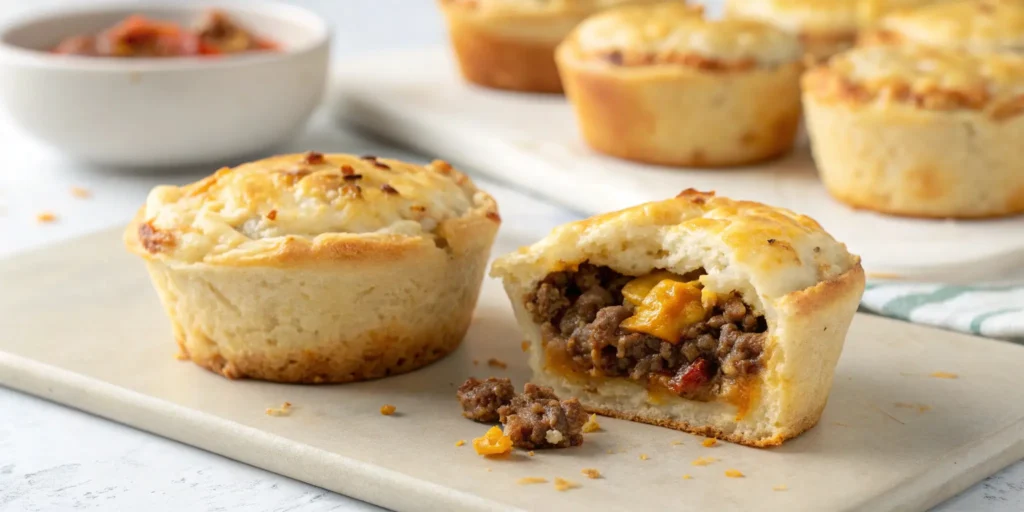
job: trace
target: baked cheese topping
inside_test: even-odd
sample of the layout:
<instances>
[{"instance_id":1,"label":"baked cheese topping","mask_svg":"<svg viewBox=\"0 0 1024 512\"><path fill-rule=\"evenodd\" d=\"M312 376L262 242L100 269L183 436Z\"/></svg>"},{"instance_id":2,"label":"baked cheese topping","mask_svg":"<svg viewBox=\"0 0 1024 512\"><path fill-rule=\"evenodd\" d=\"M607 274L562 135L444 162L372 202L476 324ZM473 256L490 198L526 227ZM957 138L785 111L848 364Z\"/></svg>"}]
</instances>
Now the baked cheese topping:
<instances>
[{"instance_id":1,"label":"baked cheese topping","mask_svg":"<svg viewBox=\"0 0 1024 512\"><path fill-rule=\"evenodd\" d=\"M856 49L834 57L825 65L809 72L805 77L805 90L821 98L849 99L858 102L882 101L887 102L908 102L922 108L946 110L964 108L979 109L1009 101L1024 93L1024 58L1005 54L975 55L963 52L908 46L870 46Z\"/></svg>"},{"instance_id":2,"label":"baked cheese topping","mask_svg":"<svg viewBox=\"0 0 1024 512\"><path fill-rule=\"evenodd\" d=\"M679 3L664 3L651 6L628 6L607 10L584 21L570 37L568 43L574 47L580 56L606 59L621 65L638 65L668 63L681 63L713 68L748 67L755 65L774 65L796 61L800 58L801 52L799 41L791 35L766 23L750 20L729 19L725 20L709 20L704 18L700 9L688 7Z\"/></svg>"},{"instance_id":3,"label":"baked cheese topping","mask_svg":"<svg viewBox=\"0 0 1024 512\"><path fill-rule=\"evenodd\" d=\"M615 6L630 3L658 3L666 0L440 0L443 6L471 10L482 16L493 15L514 15L518 14L537 15L580 14L585 15Z\"/></svg>"},{"instance_id":4,"label":"baked cheese topping","mask_svg":"<svg viewBox=\"0 0 1024 512\"><path fill-rule=\"evenodd\" d=\"M440 160L424 167L388 159L337 154L310 153L278 156L222 170L198 182L183 186L157 186L148 196L140 229L143 246L152 253L160 252L179 261L194 262L233 251L250 252L272 247L274 242L286 237L312 238L330 233L430 236L443 221L462 217L488 203L488 215L498 216L491 202L464 176Z\"/></svg>"},{"instance_id":5,"label":"baked cheese topping","mask_svg":"<svg viewBox=\"0 0 1024 512\"><path fill-rule=\"evenodd\" d=\"M757 19L771 23L793 33L804 34L853 34L858 28L858 8L859 0L729 0L726 11L730 17L741 17Z\"/></svg>"},{"instance_id":6,"label":"baked cheese topping","mask_svg":"<svg viewBox=\"0 0 1024 512\"><path fill-rule=\"evenodd\" d=\"M1024 52L1024 2L1017 0L961 0L955 2L941 3L891 15L882 20L881 28L895 37L897 42L947 48L959 48L974 52L1003 51Z\"/></svg>"}]
</instances>

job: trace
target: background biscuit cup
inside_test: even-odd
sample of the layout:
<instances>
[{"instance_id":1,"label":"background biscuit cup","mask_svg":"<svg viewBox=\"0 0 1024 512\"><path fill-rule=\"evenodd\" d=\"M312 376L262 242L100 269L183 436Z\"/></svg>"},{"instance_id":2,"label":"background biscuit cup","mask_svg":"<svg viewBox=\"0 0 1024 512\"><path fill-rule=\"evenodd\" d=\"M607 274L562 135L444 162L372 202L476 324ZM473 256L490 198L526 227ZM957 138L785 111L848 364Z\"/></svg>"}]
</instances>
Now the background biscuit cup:
<instances>
[{"instance_id":1,"label":"background biscuit cup","mask_svg":"<svg viewBox=\"0 0 1024 512\"><path fill-rule=\"evenodd\" d=\"M444 3L443 7L448 26L450 39L462 74L467 81L486 87L527 92L562 93L562 87L554 60L555 47L583 17L577 13L554 15L519 15L483 16L474 12L472 8Z\"/></svg>"},{"instance_id":2,"label":"background biscuit cup","mask_svg":"<svg viewBox=\"0 0 1024 512\"><path fill-rule=\"evenodd\" d=\"M126 230L126 243L131 251L142 256L172 324L174 336L183 353L196 363L232 379L245 377L282 382L317 383L358 381L411 371L437 360L458 347L469 325L498 223L482 216L469 215L442 222L438 230L447 244L436 244L432 239L414 236L331 234L318 236L314 241L290 237L273 251L226 264L186 263L155 257L139 245L137 234L141 216Z\"/></svg>"},{"instance_id":3,"label":"background biscuit cup","mask_svg":"<svg viewBox=\"0 0 1024 512\"><path fill-rule=\"evenodd\" d=\"M618 66L602 61L578 59L569 45L562 45L557 52L557 59L566 93L574 107L583 138L593 149L611 156L648 163L676 166L715 167L749 164L779 156L792 148L801 116L799 81L802 66L798 61L771 68L755 68L743 71L709 72L682 65L669 64L637 67Z\"/></svg>"},{"instance_id":4,"label":"background biscuit cup","mask_svg":"<svg viewBox=\"0 0 1024 512\"><path fill-rule=\"evenodd\" d=\"M1018 114L1000 118L997 109L936 111L895 103L885 108L822 100L809 90L804 96L807 124L815 162L824 185L835 198L854 207L905 216L947 218L979 218L1024 213L1024 176L1020 166L1024 159L1024 117Z\"/></svg>"}]
</instances>

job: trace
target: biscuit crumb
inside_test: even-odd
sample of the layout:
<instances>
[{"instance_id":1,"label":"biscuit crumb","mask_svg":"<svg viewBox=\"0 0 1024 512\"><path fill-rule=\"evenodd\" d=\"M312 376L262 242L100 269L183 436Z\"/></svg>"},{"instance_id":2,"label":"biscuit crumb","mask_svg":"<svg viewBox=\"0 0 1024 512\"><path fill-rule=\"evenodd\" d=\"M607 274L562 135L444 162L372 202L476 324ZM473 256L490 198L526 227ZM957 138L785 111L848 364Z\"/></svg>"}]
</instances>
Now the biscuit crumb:
<instances>
[{"instance_id":1,"label":"biscuit crumb","mask_svg":"<svg viewBox=\"0 0 1024 512\"><path fill-rule=\"evenodd\" d=\"M458 440L457 442L456 440L455 446L458 447L464 446L466 443L466 441L464 440Z\"/></svg>"},{"instance_id":2,"label":"biscuit crumb","mask_svg":"<svg viewBox=\"0 0 1024 512\"><path fill-rule=\"evenodd\" d=\"M592 468L585 468L581 470L581 473L591 479L596 479L601 478L601 474L599 470Z\"/></svg>"},{"instance_id":3,"label":"biscuit crumb","mask_svg":"<svg viewBox=\"0 0 1024 512\"><path fill-rule=\"evenodd\" d=\"M649 458L647 454L640 454L639 457L640 460L648 460Z\"/></svg>"},{"instance_id":4,"label":"biscuit crumb","mask_svg":"<svg viewBox=\"0 0 1024 512\"><path fill-rule=\"evenodd\" d=\"M920 413L927 412L931 410L931 406L925 404L907 403L898 402L893 405L900 408L915 409Z\"/></svg>"},{"instance_id":5,"label":"biscuit crumb","mask_svg":"<svg viewBox=\"0 0 1024 512\"><path fill-rule=\"evenodd\" d=\"M531 450L527 452L527 455L531 457L535 456L535 452L532 450Z\"/></svg>"},{"instance_id":6,"label":"biscuit crumb","mask_svg":"<svg viewBox=\"0 0 1024 512\"><path fill-rule=\"evenodd\" d=\"M725 472L725 476L731 478L743 478L745 475L741 472L739 470L733 469L727 469Z\"/></svg>"},{"instance_id":7,"label":"biscuit crumb","mask_svg":"<svg viewBox=\"0 0 1024 512\"><path fill-rule=\"evenodd\" d=\"M487 431L484 436L477 438L473 440L473 446L477 454L486 456L495 455L501 455L509 453L512 448L512 443L511 438L503 434L501 428L494 426Z\"/></svg>"},{"instance_id":8,"label":"biscuit crumb","mask_svg":"<svg viewBox=\"0 0 1024 512\"><path fill-rule=\"evenodd\" d=\"M485 468L485 471L488 472L492 472L492 469L490 468Z\"/></svg>"},{"instance_id":9,"label":"biscuit crumb","mask_svg":"<svg viewBox=\"0 0 1024 512\"><path fill-rule=\"evenodd\" d=\"M608 454L613 454L615 453L614 449L607 449L606 452Z\"/></svg>"},{"instance_id":10,"label":"biscuit crumb","mask_svg":"<svg viewBox=\"0 0 1024 512\"><path fill-rule=\"evenodd\" d=\"M504 362L495 358L490 358L487 362L488 366L493 368L506 369L508 365Z\"/></svg>"},{"instance_id":11,"label":"biscuit crumb","mask_svg":"<svg viewBox=\"0 0 1024 512\"><path fill-rule=\"evenodd\" d=\"M393 415L396 410L396 406L389 404L385 404L380 407L380 414L387 416Z\"/></svg>"},{"instance_id":12,"label":"biscuit crumb","mask_svg":"<svg viewBox=\"0 0 1024 512\"><path fill-rule=\"evenodd\" d=\"M45 211L37 214L36 219L39 223L51 223L57 221L57 217L53 212Z\"/></svg>"},{"instance_id":13,"label":"biscuit crumb","mask_svg":"<svg viewBox=\"0 0 1024 512\"><path fill-rule=\"evenodd\" d=\"M597 420L597 415L592 413L582 428L583 433L592 433L601 430L601 427Z\"/></svg>"},{"instance_id":14,"label":"biscuit crumb","mask_svg":"<svg viewBox=\"0 0 1024 512\"><path fill-rule=\"evenodd\" d=\"M86 199L92 196L92 192L85 188L74 186L76 187L71 187L70 192L73 197L81 199Z\"/></svg>"},{"instance_id":15,"label":"biscuit crumb","mask_svg":"<svg viewBox=\"0 0 1024 512\"><path fill-rule=\"evenodd\" d=\"M292 404L289 402L284 402L280 408L268 408L265 410L265 414L277 417L290 415Z\"/></svg>"},{"instance_id":16,"label":"biscuit crumb","mask_svg":"<svg viewBox=\"0 0 1024 512\"><path fill-rule=\"evenodd\" d=\"M530 342L525 340L521 342L521 348L523 352L527 352L529 350L530 346Z\"/></svg>"},{"instance_id":17,"label":"biscuit crumb","mask_svg":"<svg viewBox=\"0 0 1024 512\"><path fill-rule=\"evenodd\" d=\"M706 466L718 460L712 457L700 457L690 462L694 466Z\"/></svg>"},{"instance_id":18,"label":"biscuit crumb","mask_svg":"<svg viewBox=\"0 0 1024 512\"><path fill-rule=\"evenodd\" d=\"M686 480L690 480L694 478L689 474L684 474L682 477L682 479Z\"/></svg>"},{"instance_id":19,"label":"biscuit crumb","mask_svg":"<svg viewBox=\"0 0 1024 512\"><path fill-rule=\"evenodd\" d=\"M676 446L682 445L684 444L683 441L678 440L674 440L670 442L671 445Z\"/></svg>"},{"instance_id":20,"label":"biscuit crumb","mask_svg":"<svg viewBox=\"0 0 1024 512\"><path fill-rule=\"evenodd\" d=\"M788 489L787 485L781 484L783 485L777 485L772 488L773 491L787 491Z\"/></svg>"},{"instance_id":21,"label":"biscuit crumb","mask_svg":"<svg viewBox=\"0 0 1024 512\"><path fill-rule=\"evenodd\" d=\"M516 483L520 485L525 485L546 483L549 481L545 478L541 477L525 477L517 480Z\"/></svg>"},{"instance_id":22,"label":"biscuit crumb","mask_svg":"<svg viewBox=\"0 0 1024 512\"><path fill-rule=\"evenodd\" d=\"M555 478L554 482L554 486L556 490L562 492L571 489L580 487L579 484L560 478Z\"/></svg>"},{"instance_id":23,"label":"biscuit crumb","mask_svg":"<svg viewBox=\"0 0 1024 512\"><path fill-rule=\"evenodd\" d=\"M707 447L713 447L717 445L718 443L717 439L713 438L707 438L702 441L702 446Z\"/></svg>"},{"instance_id":24,"label":"biscuit crumb","mask_svg":"<svg viewBox=\"0 0 1024 512\"><path fill-rule=\"evenodd\" d=\"M948 372L941 371L937 371L930 374L930 377L942 379L958 379L959 376L957 374Z\"/></svg>"}]
</instances>

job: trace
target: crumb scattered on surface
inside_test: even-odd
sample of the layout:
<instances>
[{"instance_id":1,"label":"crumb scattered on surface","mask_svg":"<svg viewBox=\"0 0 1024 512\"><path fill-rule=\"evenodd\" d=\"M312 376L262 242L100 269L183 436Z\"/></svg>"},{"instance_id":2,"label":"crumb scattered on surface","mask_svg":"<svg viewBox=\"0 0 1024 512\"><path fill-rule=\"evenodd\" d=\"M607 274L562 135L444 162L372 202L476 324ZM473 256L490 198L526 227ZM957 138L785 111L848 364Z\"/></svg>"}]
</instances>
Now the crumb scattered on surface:
<instances>
[{"instance_id":1,"label":"crumb scattered on surface","mask_svg":"<svg viewBox=\"0 0 1024 512\"><path fill-rule=\"evenodd\" d=\"M529 350L530 346L530 342L525 340L521 342L521 348L523 352L527 352Z\"/></svg>"},{"instance_id":2,"label":"crumb scattered on surface","mask_svg":"<svg viewBox=\"0 0 1024 512\"><path fill-rule=\"evenodd\" d=\"M613 454L615 453L614 449L607 449L606 452L608 454Z\"/></svg>"},{"instance_id":3,"label":"crumb scattered on surface","mask_svg":"<svg viewBox=\"0 0 1024 512\"><path fill-rule=\"evenodd\" d=\"M555 478L554 482L554 486L557 491L565 491L571 489L580 487L579 484L560 478Z\"/></svg>"},{"instance_id":4,"label":"crumb scattered on surface","mask_svg":"<svg viewBox=\"0 0 1024 512\"><path fill-rule=\"evenodd\" d=\"M585 468L581 470L581 473L591 479L597 479L601 477L600 471L594 468Z\"/></svg>"},{"instance_id":5,"label":"crumb scattered on surface","mask_svg":"<svg viewBox=\"0 0 1024 512\"><path fill-rule=\"evenodd\" d=\"M931 406L924 404L910 403L906 403L898 402L893 405L900 408L913 409L917 410L920 414L931 410Z\"/></svg>"},{"instance_id":6,"label":"crumb scattered on surface","mask_svg":"<svg viewBox=\"0 0 1024 512\"><path fill-rule=\"evenodd\" d=\"M506 369L508 364L495 358L490 358L487 362L488 366L493 368Z\"/></svg>"},{"instance_id":7,"label":"crumb scattered on surface","mask_svg":"<svg viewBox=\"0 0 1024 512\"><path fill-rule=\"evenodd\" d=\"M522 485L539 484L546 483L549 481L545 478L541 477L525 477L517 480L517 484Z\"/></svg>"},{"instance_id":8,"label":"crumb scattered on surface","mask_svg":"<svg viewBox=\"0 0 1024 512\"><path fill-rule=\"evenodd\" d=\"M485 468L485 471L488 472L492 472L492 469L490 468Z\"/></svg>"},{"instance_id":9,"label":"crumb scattered on surface","mask_svg":"<svg viewBox=\"0 0 1024 512\"><path fill-rule=\"evenodd\" d=\"M464 440L458 440L457 442L456 440L455 446L458 447L464 446L466 443L466 441Z\"/></svg>"},{"instance_id":10,"label":"crumb scattered on surface","mask_svg":"<svg viewBox=\"0 0 1024 512\"><path fill-rule=\"evenodd\" d=\"M745 475L741 472L739 470L733 469L727 469L725 472L725 476L731 478L743 478Z\"/></svg>"},{"instance_id":11,"label":"crumb scattered on surface","mask_svg":"<svg viewBox=\"0 0 1024 512\"><path fill-rule=\"evenodd\" d=\"M473 361L472 359L472 364L476 366L477 365L479 365L479 361L475 359Z\"/></svg>"},{"instance_id":12,"label":"crumb scattered on surface","mask_svg":"<svg viewBox=\"0 0 1024 512\"><path fill-rule=\"evenodd\" d=\"M717 445L718 443L717 439L713 438L707 438L702 441L702 446L707 447L713 447Z\"/></svg>"},{"instance_id":13,"label":"crumb scattered on surface","mask_svg":"<svg viewBox=\"0 0 1024 512\"><path fill-rule=\"evenodd\" d=\"M280 408L268 408L265 410L265 414L277 417L282 416L286 416L290 415L292 404L289 402L284 402Z\"/></svg>"},{"instance_id":14,"label":"crumb scattered on surface","mask_svg":"<svg viewBox=\"0 0 1024 512\"><path fill-rule=\"evenodd\" d=\"M535 456L535 452L532 450L531 450L527 452L527 455L531 457Z\"/></svg>"},{"instance_id":15,"label":"crumb scattered on surface","mask_svg":"<svg viewBox=\"0 0 1024 512\"><path fill-rule=\"evenodd\" d=\"M684 474L682 477L682 479L686 480L690 480L694 478L689 474Z\"/></svg>"},{"instance_id":16,"label":"crumb scattered on surface","mask_svg":"<svg viewBox=\"0 0 1024 512\"><path fill-rule=\"evenodd\" d=\"M93 194L86 188L74 186L76 187L71 187L70 192L72 196L76 198L83 199L90 198Z\"/></svg>"},{"instance_id":17,"label":"crumb scattered on surface","mask_svg":"<svg viewBox=\"0 0 1024 512\"><path fill-rule=\"evenodd\" d=\"M477 438L473 440L473 446L477 454L486 456L495 455L501 455L509 453L512 448L512 440L507 436L503 434L500 427L494 426L487 431L484 436Z\"/></svg>"},{"instance_id":18,"label":"crumb scattered on surface","mask_svg":"<svg viewBox=\"0 0 1024 512\"><path fill-rule=\"evenodd\" d=\"M694 466L706 466L716 461L717 459L710 457L700 457L690 462Z\"/></svg>"},{"instance_id":19,"label":"crumb scattered on surface","mask_svg":"<svg viewBox=\"0 0 1024 512\"><path fill-rule=\"evenodd\" d=\"M671 445L676 446L682 445L684 444L683 441L679 440L674 440L670 442Z\"/></svg>"},{"instance_id":20,"label":"crumb scattered on surface","mask_svg":"<svg viewBox=\"0 0 1024 512\"><path fill-rule=\"evenodd\" d=\"M586 422L582 427L582 431L585 433L592 433L600 430L601 427L597 420L597 414L591 414Z\"/></svg>"},{"instance_id":21,"label":"crumb scattered on surface","mask_svg":"<svg viewBox=\"0 0 1024 512\"><path fill-rule=\"evenodd\" d=\"M787 485L781 484L783 485L777 485L772 488L773 491L787 491L788 489Z\"/></svg>"},{"instance_id":22,"label":"crumb scattered on surface","mask_svg":"<svg viewBox=\"0 0 1024 512\"><path fill-rule=\"evenodd\" d=\"M850 425L840 422L833 422L832 424L836 426L845 427L849 427Z\"/></svg>"},{"instance_id":23,"label":"crumb scattered on surface","mask_svg":"<svg viewBox=\"0 0 1024 512\"><path fill-rule=\"evenodd\" d=\"M649 458L647 454L640 454L639 457L640 460L648 460Z\"/></svg>"},{"instance_id":24,"label":"crumb scattered on surface","mask_svg":"<svg viewBox=\"0 0 1024 512\"><path fill-rule=\"evenodd\" d=\"M53 212L45 211L37 214L36 219L39 223L51 223L57 221L57 217Z\"/></svg>"},{"instance_id":25,"label":"crumb scattered on surface","mask_svg":"<svg viewBox=\"0 0 1024 512\"><path fill-rule=\"evenodd\" d=\"M389 404L385 404L380 407L380 414L387 416L393 415L396 410L396 406Z\"/></svg>"},{"instance_id":26,"label":"crumb scattered on surface","mask_svg":"<svg viewBox=\"0 0 1024 512\"><path fill-rule=\"evenodd\" d=\"M503 406L510 404L515 395L514 387L509 378L498 378L490 377L484 380L471 377L457 388L456 395L463 409L462 416L478 422L489 423L497 423L500 419L499 409Z\"/></svg>"},{"instance_id":27,"label":"crumb scattered on surface","mask_svg":"<svg viewBox=\"0 0 1024 512\"><path fill-rule=\"evenodd\" d=\"M958 375L954 373L947 372L941 371L937 371L930 374L930 377L942 379L957 379Z\"/></svg>"}]
</instances>

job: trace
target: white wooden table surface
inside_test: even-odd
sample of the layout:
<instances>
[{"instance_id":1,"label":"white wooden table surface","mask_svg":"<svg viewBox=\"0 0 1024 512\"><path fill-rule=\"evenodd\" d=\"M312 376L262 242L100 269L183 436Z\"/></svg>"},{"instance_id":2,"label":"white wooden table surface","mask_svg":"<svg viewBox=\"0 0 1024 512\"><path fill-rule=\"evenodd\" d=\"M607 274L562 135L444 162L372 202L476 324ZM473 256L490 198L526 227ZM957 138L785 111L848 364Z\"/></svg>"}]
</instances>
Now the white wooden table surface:
<instances>
[{"instance_id":1,"label":"white wooden table surface","mask_svg":"<svg viewBox=\"0 0 1024 512\"><path fill-rule=\"evenodd\" d=\"M283 511L372 510L376 507L109 421L0 387L0 511L93 509L98 510ZM72 162L27 139L0 117L0 152L6 156L0 170L0 257L126 222L152 185L163 182L185 183L208 173L211 169L183 169L167 175L137 176L91 168ZM345 57L370 51L444 43L443 27L432 0L304 0L291 2L310 7L331 19L335 26L334 66L343 66ZM504 218L517 220L503 225L504 245L524 244L542 236L554 225L576 217L573 213L542 203L523 194L477 178L498 199ZM1004 512L1024 510L1024 463L1017 463L937 508L942 511L985 510ZM320 115L298 139L280 150L341 151L423 159L340 130ZM0 17L15 15L27 8L53 6L70 0L0 0ZM58 222L41 226L34 219L41 211L53 211L58 217ZM68 190L76 185L93 191L91 199L75 199Z\"/></svg>"}]
</instances>

